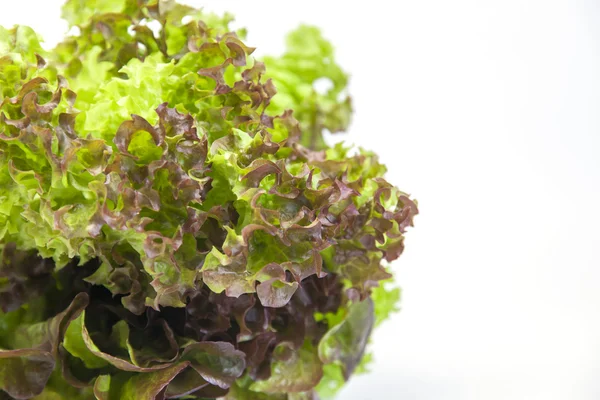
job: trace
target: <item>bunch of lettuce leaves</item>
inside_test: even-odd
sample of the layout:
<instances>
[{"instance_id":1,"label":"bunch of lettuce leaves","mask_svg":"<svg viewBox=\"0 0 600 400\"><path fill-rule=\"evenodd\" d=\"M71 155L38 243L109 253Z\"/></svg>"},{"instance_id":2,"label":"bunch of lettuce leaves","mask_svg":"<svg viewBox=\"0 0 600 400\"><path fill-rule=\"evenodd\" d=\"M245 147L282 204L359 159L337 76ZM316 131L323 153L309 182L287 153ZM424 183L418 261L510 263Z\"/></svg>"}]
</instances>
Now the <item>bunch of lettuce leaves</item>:
<instances>
[{"instance_id":1,"label":"bunch of lettuce leaves","mask_svg":"<svg viewBox=\"0 0 600 400\"><path fill-rule=\"evenodd\" d=\"M219 17L169 0L68 0L62 14L72 27L71 34L52 51L43 50L35 30L21 25L0 32L0 396L17 399L230 399L300 400L332 398L352 373L365 370L365 349L373 327L395 310L400 290L383 287L392 278L386 265L402 254L404 234L418 211L415 202L384 179L385 168L374 153L341 145L326 146L323 133L346 130L352 109L345 91L348 78L333 59L333 49L316 28L303 26L289 35L287 51L279 57L253 58L242 31L229 31L230 16ZM328 79L331 87L323 93L314 89L314 81Z\"/></svg>"}]
</instances>

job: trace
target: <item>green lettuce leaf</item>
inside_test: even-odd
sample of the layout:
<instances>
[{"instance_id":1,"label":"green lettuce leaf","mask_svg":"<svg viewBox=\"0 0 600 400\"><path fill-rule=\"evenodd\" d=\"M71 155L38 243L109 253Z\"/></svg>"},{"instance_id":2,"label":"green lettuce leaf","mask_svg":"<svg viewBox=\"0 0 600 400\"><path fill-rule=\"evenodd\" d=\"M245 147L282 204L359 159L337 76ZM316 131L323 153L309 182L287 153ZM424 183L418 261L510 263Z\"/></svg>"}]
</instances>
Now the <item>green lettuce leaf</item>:
<instances>
[{"instance_id":1,"label":"green lettuce leaf","mask_svg":"<svg viewBox=\"0 0 600 400\"><path fill-rule=\"evenodd\" d=\"M309 342L305 342L301 348L295 349L287 343L281 343L274 351L271 376L266 380L253 383L249 388L254 391L272 393L293 393L309 391L320 381L323 375L323 370L316 350Z\"/></svg>"},{"instance_id":2,"label":"green lettuce leaf","mask_svg":"<svg viewBox=\"0 0 600 400\"><path fill-rule=\"evenodd\" d=\"M319 358L323 363L328 364L337 362L341 363L344 372L344 376L347 380L362 358L370 335L375 322L373 301L369 297L368 299L352 304L349 308L348 316L340 323L331 328L325 335L319 344L318 350Z\"/></svg>"}]
</instances>

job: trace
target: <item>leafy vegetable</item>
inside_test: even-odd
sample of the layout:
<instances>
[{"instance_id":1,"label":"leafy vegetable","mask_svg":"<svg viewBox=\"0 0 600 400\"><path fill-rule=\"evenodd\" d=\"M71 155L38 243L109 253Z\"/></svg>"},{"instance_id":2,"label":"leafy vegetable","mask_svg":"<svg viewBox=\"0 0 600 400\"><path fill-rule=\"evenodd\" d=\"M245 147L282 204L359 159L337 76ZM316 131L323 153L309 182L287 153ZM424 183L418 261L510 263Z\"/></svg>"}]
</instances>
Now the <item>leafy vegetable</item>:
<instances>
[{"instance_id":1,"label":"leafy vegetable","mask_svg":"<svg viewBox=\"0 0 600 400\"><path fill-rule=\"evenodd\" d=\"M70 0L63 6L63 18L80 29L49 52L44 50L36 33L29 27L0 28L0 356L0 389L14 399L131 399L198 398L299 400L332 397L354 371L359 371L371 330L394 310L400 291L381 286L392 277L384 265L401 255L405 231L418 211L415 201L383 179L385 168L373 153L339 144L329 147L322 138L325 132L345 131L350 121L351 103L346 92L347 76L333 59L333 48L314 27L302 26L288 36L288 49L281 57L252 58L253 49L243 42L245 31L229 31L230 16L220 17L166 0L128 0L94 1Z\"/></svg>"}]
</instances>

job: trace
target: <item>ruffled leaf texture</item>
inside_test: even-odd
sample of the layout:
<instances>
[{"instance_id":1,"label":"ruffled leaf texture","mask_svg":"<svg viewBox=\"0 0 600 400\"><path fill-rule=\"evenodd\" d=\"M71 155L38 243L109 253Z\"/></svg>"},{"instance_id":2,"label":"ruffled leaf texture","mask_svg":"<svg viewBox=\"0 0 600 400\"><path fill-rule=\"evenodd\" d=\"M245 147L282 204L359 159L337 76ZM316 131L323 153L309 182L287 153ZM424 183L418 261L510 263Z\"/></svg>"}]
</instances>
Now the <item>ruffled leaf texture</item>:
<instances>
[{"instance_id":1,"label":"ruffled leaf texture","mask_svg":"<svg viewBox=\"0 0 600 400\"><path fill-rule=\"evenodd\" d=\"M363 356L372 330L394 310L400 291L382 286L391 279L388 264L403 253L405 232L418 212L416 202L384 179L385 168L373 153L339 144L329 147L322 135L347 129L352 107L346 92L347 76L333 59L333 48L314 27L303 26L288 36L288 50L281 57L252 58L254 49L243 42L245 31L229 31L230 16L220 17L170 1L132 0L87 1L69 0L63 8L63 17L77 29L54 49L45 52L36 33L29 27L0 28L0 368L0 394L17 399L300 399L332 398L342 384L370 358ZM326 91L314 88L320 80L331 83Z\"/></svg>"}]
</instances>

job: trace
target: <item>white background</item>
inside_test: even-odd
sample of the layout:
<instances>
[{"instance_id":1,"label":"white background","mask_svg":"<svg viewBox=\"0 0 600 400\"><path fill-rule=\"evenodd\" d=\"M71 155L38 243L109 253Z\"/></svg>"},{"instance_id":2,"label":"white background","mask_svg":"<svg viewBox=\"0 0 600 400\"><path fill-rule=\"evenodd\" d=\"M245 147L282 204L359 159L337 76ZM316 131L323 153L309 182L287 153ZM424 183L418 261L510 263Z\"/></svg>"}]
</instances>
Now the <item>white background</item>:
<instances>
[{"instance_id":1,"label":"white background","mask_svg":"<svg viewBox=\"0 0 600 400\"><path fill-rule=\"evenodd\" d=\"M468 400L523 399L600 400L600 35L600 4L595 0L511 0L331 1L198 0L187 2L219 11L230 10L237 15L237 26L249 27L248 44L258 46L258 55L282 51L284 33L303 22L319 25L336 46L338 60L352 75L351 87L356 113L350 134L344 139L377 151L389 168L389 180L418 198L421 212L407 238L405 255L393 266L403 290L402 310L374 334L375 361L371 375L355 377L338 398L345 400ZM0 25L31 24L54 44L67 27L59 19L59 0L0 1Z\"/></svg>"}]
</instances>

